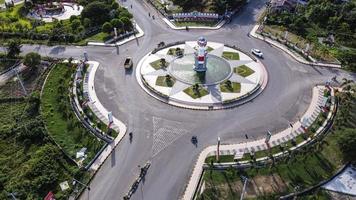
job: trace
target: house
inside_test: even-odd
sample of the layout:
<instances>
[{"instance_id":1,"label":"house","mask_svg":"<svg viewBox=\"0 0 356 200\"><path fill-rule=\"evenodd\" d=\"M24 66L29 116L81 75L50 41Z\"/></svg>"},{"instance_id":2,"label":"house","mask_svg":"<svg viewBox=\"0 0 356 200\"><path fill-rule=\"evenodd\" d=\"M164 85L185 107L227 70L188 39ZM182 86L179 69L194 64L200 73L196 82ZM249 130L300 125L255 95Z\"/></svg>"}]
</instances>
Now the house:
<instances>
[{"instance_id":1,"label":"house","mask_svg":"<svg viewBox=\"0 0 356 200\"><path fill-rule=\"evenodd\" d=\"M271 0L269 4L270 10L270 12L290 11L293 11L296 6L299 5L306 5L307 3L307 1L305 0Z\"/></svg>"}]
</instances>

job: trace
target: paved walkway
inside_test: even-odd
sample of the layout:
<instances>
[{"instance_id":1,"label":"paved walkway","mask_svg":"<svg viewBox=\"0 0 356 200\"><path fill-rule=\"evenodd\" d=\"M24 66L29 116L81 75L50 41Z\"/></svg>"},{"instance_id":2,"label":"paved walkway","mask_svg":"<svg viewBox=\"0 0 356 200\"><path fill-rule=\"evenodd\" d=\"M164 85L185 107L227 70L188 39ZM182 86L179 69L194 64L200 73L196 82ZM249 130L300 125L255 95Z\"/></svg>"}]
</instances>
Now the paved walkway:
<instances>
[{"instance_id":1,"label":"paved walkway","mask_svg":"<svg viewBox=\"0 0 356 200\"><path fill-rule=\"evenodd\" d=\"M189 29L196 29L211 30L215 30L220 29L224 24L225 26L226 21L224 20L223 20L220 22L215 26L188 26ZM184 27L180 27L176 26L176 25L166 18L165 17L161 19L172 29L177 30L184 30L186 29L185 25Z\"/></svg>"},{"instance_id":2,"label":"paved walkway","mask_svg":"<svg viewBox=\"0 0 356 200\"><path fill-rule=\"evenodd\" d=\"M294 123L293 126L271 136L269 144L271 148L292 139L305 132L302 126L302 122L305 127L309 127L315 120L321 111L320 107L324 100L324 86L317 86L313 88L313 92L312 99L310 105L300 121ZM204 149L200 154L194 168L183 197L184 200L188 200L192 199L195 191L198 186L200 178L203 172L203 167L206 157L213 155L216 155L216 151L217 147L215 144ZM223 145L220 146L220 155L233 155L238 152L242 153L246 153L259 151L268 149L265 143L265 138L253 141L244 143L233 144Z\"/></svg>"},{"instance_id":3,"label":"paved walkway","mask_svg":"<svg viewBox=\"0 0 356 200\"><path fill-rule=\"evenodd\" d=\"M100 120L106 124L109 124L108 115L109 111L101 104L96 94L95 89L95 84L94 80L96 71L99 66L99 63L94 61L88 61L87 63L90 65L87 72L88 76L84 78L88 78L87 83L83 84L84 92L88 92L89 101L88 105L94 113ZM118 132L118 135L111 144L108 145L101 154L94 162L91 166L90 169L94 171L98 170L103 163L110 154L118 144L124 136L127 130L126 126L120 121L117 118L113 117L113 123L111 126L114 130Z\"/></svg>"},{"instance_id":4,"label":"paved walkway","mask_svg":"<svg viewBox=\"0 0 356 200\"><path fill-rule=\"evenodd\" d=\"M250 35L256 38L264 41L280 49L288 54L296 60L301 63L314 66L327 67L337 68L341 68L341 65L335 64L324 63L316 62L312 62L308 61L301 56L301 55L294 51L290 49L286 46L276 41L269 38L256 33L260 25L256 24L252 30L251 29Z\"/></svg>"},{"instance_id":5,"label":"paved walkway","mask_svg":"<svg viewBox=\"0 0 356 200\"><path fill-rule=\"evenodd\" d=\"M138 24L136 22L136 28L138 32L137 34L131 36L117 42L113 44L107 44L103 42L88 42L87 46L88 45L95 46L102 46L111 47L120 46L124 44L133 40L136 40L141 37L144 36L144 32Z\"/></svg>"}]
</instances>

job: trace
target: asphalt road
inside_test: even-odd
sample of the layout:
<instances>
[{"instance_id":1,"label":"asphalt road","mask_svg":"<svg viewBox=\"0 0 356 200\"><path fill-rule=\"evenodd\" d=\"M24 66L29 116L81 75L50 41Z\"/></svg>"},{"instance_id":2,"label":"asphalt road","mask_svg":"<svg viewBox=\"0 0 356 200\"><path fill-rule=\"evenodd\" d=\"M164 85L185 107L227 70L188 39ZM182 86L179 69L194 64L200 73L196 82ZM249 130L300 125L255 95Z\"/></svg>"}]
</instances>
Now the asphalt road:
<instances>
[{"instance_id":1,"label":"asphalt road","mask_svg":"<svg viewBox=\"0 0 356 200\"><path fill-rule=\"evenodd\" d=\"M125 4L132 12L137 22L145 32L145 36L141 38L120 46L118 54L116 48L104 47L93 47L59 46L51 47L35 45L24 45L22 49L24 53L35 51L47 56L83 58L83 51L88 52L89 60L95 60L101 63L95 78L95 89L98 96L103 105L128 126L128 130L133 132L133 142L129 142L128 135L122 141L96 174L90 185L90 193L86 191L80 198L84 200L89 199L102 200L121 199L128 191L140 171L138 165L143 166L147 160L152 163L145 180L134 194L131 199L162 200L180 199L192 170L193 165L199 153L207 146L215 143L219 135L223 143L246 142L245 134L249 135L249 140L264 137L268 129L273 133L288 127L289 122L296 121L306 110L310 102L313 86L329 80L336 74L339 80L343 77L355 79L355 76L341 70L306 66L295 61L288 55L262 41L248 37L248 33L254 25L258 14L264 6L264 1L252 0L234 19L231 23L218 30L210 31L201 30L179 31L172 30L160 19L155 11L140 0L128 0ZM196 111L178 108L165 104L151 97L142 90L136 81L134 71L126 73L122 66L125 56L131 56L136 64L142 56L153 50L160 41L167 43L184 40L195 40L200 36L205 36L207 40L237 46L246 51L255 47L263 51L265 57L262 61L269 73L269 82L264 92L251 102L233 109L218 111ZM194 134L198 137L198 147L195 146L189 141ZM155 20L148 17L148 12L155 15ZM132 3L133 9L129 8Z\"/></svg>"}]
</instances>

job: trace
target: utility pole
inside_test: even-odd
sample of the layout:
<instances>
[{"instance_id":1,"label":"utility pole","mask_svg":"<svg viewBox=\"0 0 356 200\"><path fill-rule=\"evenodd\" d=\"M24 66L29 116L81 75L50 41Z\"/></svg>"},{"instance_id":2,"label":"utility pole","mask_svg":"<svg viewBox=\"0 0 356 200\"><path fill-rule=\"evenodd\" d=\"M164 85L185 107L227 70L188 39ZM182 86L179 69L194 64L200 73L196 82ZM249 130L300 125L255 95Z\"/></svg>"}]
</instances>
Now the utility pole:
<instances>
[{"instance_id":1,"label":"utility pole","mask_svg":"<svg viewBox=\"0 0 356 200\"><path fill-rule=\"evenodd\" d=\"M72 181L73 186L77 183L78 183L88 189L89 192L91 188L89 188L91 187L87 185L74 178L73 179L73 183Z\"/></svg>"}]
</instances>

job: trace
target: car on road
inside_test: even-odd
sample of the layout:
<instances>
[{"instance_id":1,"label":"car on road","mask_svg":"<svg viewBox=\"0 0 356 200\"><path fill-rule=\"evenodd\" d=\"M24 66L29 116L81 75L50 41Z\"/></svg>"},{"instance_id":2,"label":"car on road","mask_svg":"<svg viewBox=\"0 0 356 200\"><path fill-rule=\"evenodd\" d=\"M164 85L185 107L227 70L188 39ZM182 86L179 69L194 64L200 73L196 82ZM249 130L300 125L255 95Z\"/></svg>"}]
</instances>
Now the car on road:
<instances>
[{"instance_id":1,"label":"car on road","mask_svg":"<svg viewBox=\"0 0 356 200\"><path fill-rule=\"evenodd\" d=\"M133 66L133 62L131 57L127 57L125 60L124 65L125 69L131 69Z\"/></svg>"},{"instance_id":2,"label":"car on road","mask_svg":"<svg viewBox=\"0 0 356 200\"><path fill-rule=\"evenodd\" d=\"M263 53L258 49L254 49L256 48L252 49L251 48L251 53L255 55L256 56L261 57L259 58L263 58Z\"/></svg>"}]
</instances>

